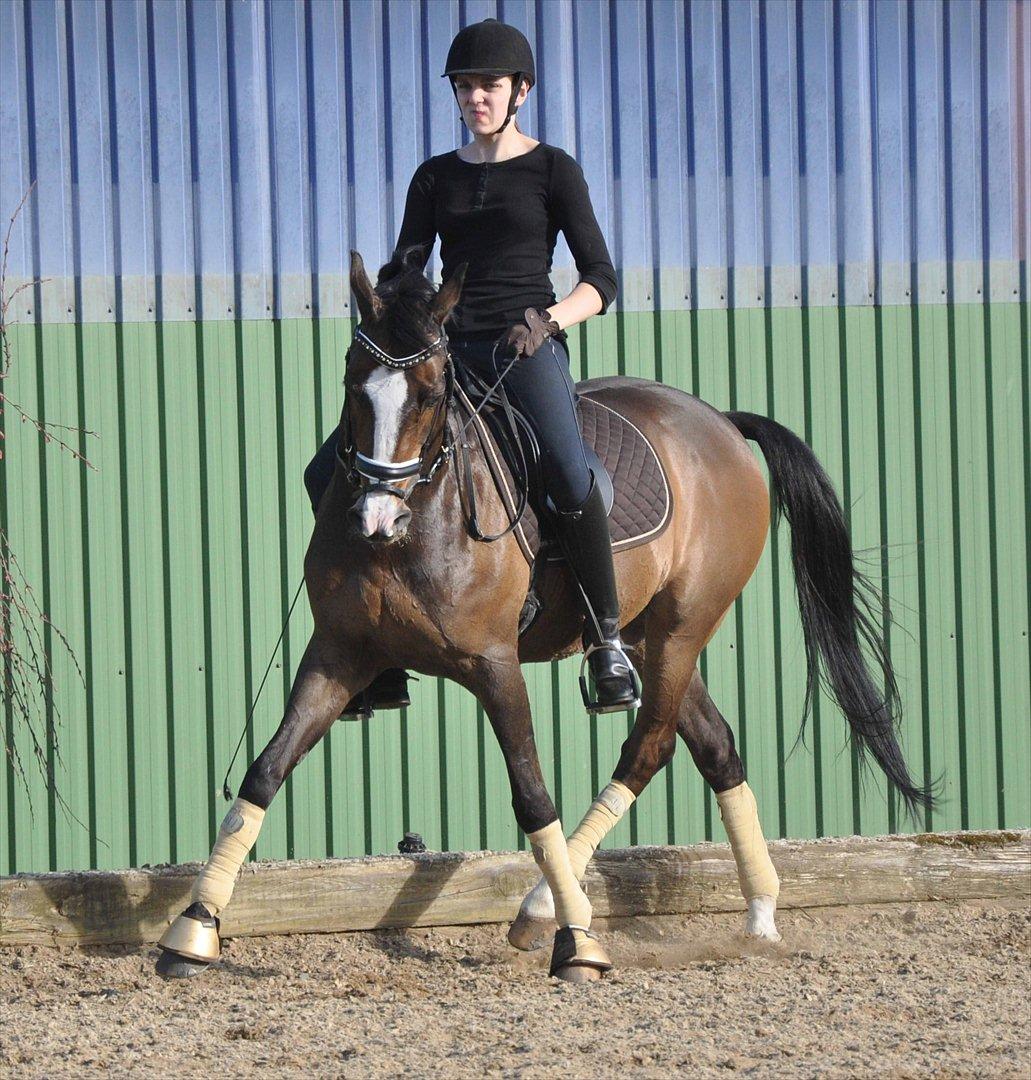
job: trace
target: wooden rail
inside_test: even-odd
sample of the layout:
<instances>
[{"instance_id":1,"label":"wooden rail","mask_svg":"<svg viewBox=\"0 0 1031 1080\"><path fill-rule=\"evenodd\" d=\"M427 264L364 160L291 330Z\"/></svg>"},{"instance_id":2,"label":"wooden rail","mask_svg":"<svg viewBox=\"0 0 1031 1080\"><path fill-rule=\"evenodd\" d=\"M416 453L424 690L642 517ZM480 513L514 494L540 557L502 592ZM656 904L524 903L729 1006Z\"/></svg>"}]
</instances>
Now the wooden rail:
<instances>
[{"instance_id":1,"label":"wooden rail","mask_svg":"<svg viewBox=\"0 0 1031 1080\"><path fill-rule=\"evenodd\" d=\"M538 877L530 854L432 853L312 862L253 863L245 865L221 927L224 937L502 922L513 919L523 895ZM773 842L769 849L782 881L780 908L911 901L1031 897L1031 831ZM185 907L198 864L116 872L57 873L0 878L0 945L155 943L169 921ZM588 872L585 883L597 916L733 911L744 907L728 845L704 844L690 847L643 847L598 853Z\"/></svg>"}]
</instances>

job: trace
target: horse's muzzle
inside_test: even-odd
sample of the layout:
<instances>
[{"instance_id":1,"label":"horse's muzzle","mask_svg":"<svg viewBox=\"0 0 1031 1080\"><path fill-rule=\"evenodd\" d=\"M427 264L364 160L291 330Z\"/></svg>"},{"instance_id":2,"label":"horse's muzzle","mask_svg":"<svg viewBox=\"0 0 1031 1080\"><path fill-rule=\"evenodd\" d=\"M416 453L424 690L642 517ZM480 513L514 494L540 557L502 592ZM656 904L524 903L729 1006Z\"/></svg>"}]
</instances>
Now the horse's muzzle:
<instances>
[{"instance_id":1,"label":"horse's muzzle","mask_svg":"<svg viewBox=\"0 0 1031 1080\"><path fill-rule=\"evenodd\" d=\"M384 493L361 494L348 511L354 529L359 536L371 543L385 545L397 542L405 537L413 513L404 502L396 496Z\"/></svg>"}]
</instances>

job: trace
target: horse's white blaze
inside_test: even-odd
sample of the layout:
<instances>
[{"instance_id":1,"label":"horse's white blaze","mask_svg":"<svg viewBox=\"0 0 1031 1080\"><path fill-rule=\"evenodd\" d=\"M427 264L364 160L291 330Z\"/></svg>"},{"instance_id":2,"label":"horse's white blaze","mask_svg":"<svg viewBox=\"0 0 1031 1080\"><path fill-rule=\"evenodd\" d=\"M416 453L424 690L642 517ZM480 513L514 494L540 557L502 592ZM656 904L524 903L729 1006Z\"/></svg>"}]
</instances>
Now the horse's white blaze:
<instances>
[{"instance_id":1,"label":"horse's white blaze","mask_svg":"<svg viewBox=\"0 0 1031 1080\"><path fill-rule=\"evenodd\" d=\"M397 446L403 409L408 395L408 383L405 372L378 366L365 383L364 389L373 409L373 447L371 457L380 462L392 462ZM393 526L404 505L399 499L391 495L380 493L366 496L362 502L361 525L364 535L370 536L378 532L388 536L393 535Z\"/></svg>"},{"instance_id":2,"label":"horse's white blaze","mask_svg":"<svg viewBox=\"0 0 1031 1080\"><path fill-rule=\"evenodd\" d=\"M373 451L371 456L380 461L389 461L395 450L399 433L401 413L408 394L408 386L405 372L385 367L378 366L365 383L364 390L373 407Z\"/></svg>"},{"instance_id":3,"label":"horse's white blaze","mask_svg":"<svg viewBox=\"0 0 1031 1080\"><path fill-rule=\"evenodd\" d=\"M746 919L746 932L749 936L753 936L774 942L782 940L776 927L774 917L776 909L776 900L773 896L761 895L748 900L748 913Z\"/></svg>"}]
</instances>

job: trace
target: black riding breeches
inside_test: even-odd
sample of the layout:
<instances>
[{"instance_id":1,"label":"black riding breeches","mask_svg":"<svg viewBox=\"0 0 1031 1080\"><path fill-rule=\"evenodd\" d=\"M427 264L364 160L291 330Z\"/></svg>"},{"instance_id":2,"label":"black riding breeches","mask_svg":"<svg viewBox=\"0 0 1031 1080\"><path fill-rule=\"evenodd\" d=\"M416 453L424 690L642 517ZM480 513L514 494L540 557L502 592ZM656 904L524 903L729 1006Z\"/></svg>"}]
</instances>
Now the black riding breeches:
<instances>
[{"instance_id":1,"label":"black riding breeches","mask_svg":"<svg viewBox=\"0 0 1031 1080\"><path fill-rule=\"evenodd\" d=\"M520 358L510 368L503 382L511 401L523 412L534 429L541 453L541 469L545 490L559 510L581 507L590 492L591 474L584 451L575 409L575 386L569 371L569 355L563 343L549 337L533 356ZM457 365L468 367L491 386L509 361L499 356L495 366L493 341L473 341L459 337L450 339L451 353ZM337 433L335 429L306 468L303 481L315 509L328 486L334 471Z\"/></svg>"},{"instance_id":2,"label":"black riding breeches","mask_svg":"<svg viewBox=\"0 0 1031 1080\"><path fill-rule=\"evenodd\" d=\"M591 473L584 452L575 405L575 385L570 374L568 353L563 343L549 337L533 355L519 358L506 373L503 384L513 404L523 412L534 429L541 453L541 469L545 495L549 495L558 509L567 510L581 506L591 490ZM509 361L499 355L496 361L492 358L494 343L489 341L467 341L452 338L450 343L456 363L473 371L492 386Z\"/></svg>"}]
</instances>

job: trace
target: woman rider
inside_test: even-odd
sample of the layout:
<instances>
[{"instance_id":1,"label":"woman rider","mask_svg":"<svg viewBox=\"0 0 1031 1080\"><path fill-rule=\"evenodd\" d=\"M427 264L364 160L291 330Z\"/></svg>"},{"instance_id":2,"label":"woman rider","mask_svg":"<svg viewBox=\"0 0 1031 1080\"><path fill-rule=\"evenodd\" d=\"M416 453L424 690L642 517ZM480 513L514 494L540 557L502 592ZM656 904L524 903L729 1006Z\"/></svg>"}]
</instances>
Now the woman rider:
<instances>
[{"instance_id":1,"label":"woman rider","mask_svg":"<svg viewBox=\"0 0 1031 1080\"><path fill-rule=\"evenodd\" d=\"M521 31L491 18L462 29L451 44L443 77L449 77L462 117L474 140L461 149L430 158L417 168L410 185L396 251L419 245L425 265L437 234L441 235L442 277L447 281L457 264L468 263L460 302L451 313L449 340L452 356L491 384L498 378L496 359L519 357L503 380L509 397L527 415L539 442L545 491L555 506L562 547L598 620L585 619L584 646L600 646L587 654L597 696L591 711L606 712L638 706L634 672L619 640L619 612L608 523L603 497L586 458L578 425L564 329L606 310L616 295L616 278L580 166L565 151L531 139L512 121L536 81L533 54ZM368 715L371 709L408 704L405 672L389 668L349 704L343 715ZM557 303L549 276L556 236L561 229L574 257L580 281L568 296ZM335 433L306 471L305 480L315 506L332 474Z\"/></svg>"}]
</instances>

